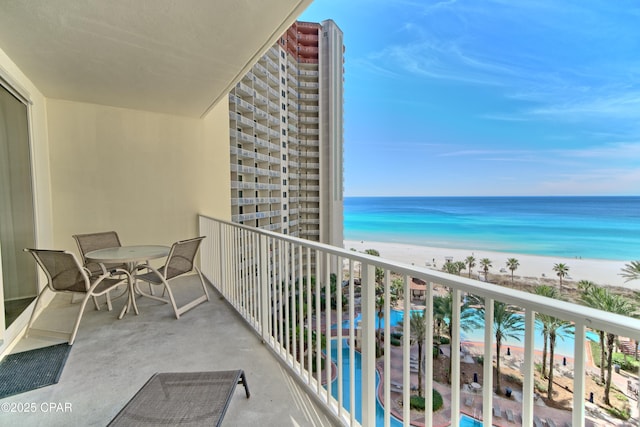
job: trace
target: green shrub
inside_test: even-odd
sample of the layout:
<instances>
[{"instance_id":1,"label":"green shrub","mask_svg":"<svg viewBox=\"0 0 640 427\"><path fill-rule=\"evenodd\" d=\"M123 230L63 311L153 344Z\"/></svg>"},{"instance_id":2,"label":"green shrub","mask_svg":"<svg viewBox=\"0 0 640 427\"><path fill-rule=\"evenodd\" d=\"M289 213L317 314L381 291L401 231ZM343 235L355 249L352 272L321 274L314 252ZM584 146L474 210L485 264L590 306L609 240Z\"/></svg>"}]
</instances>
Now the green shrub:
<instances>
[{"instance_id":1,"label":"green shrub","mask_svg":"<svg viewBox=\"0 0 640 427\"><path fill-rule=\"evenodd\" d=\"M391 337L390 340L390 344L393 346L401 346L401 340L397 338L393 337Z\"/></svg>"},{"instance_id":2,"label":"green shrub","mask_svg":"<svg viewBox=\"0 0 640 427\"><path fill-rule=\"evenodd\" d=\"M390 335L391 338L400 339L404 336L403 335L401 332L392 332Z\"/></svg>"},{"instance_id":3,"label":"green shrub","mask_svg":"<svg viewBox=\"0 0 640 427\"><path fill-rule=\"evenodd\" d=\"M484 357L482 356L477 356L476 359L477 363L480 363L478 364L483 365L484 361Z\"/></svg>"},{"instance_id":4,"label":"green shrub","mask_svg":"<svg viewBox=\"0 0 640 427\"><path fill-rule=\"evenodd\" d=\"M606 408L605 408L611 415L617 418L624 420L629 420L631 417L630 412L628 407L623 408L625 409L620 409L613 407L608 407Z\"/></svg>"},{"instance_id":5,"label":"green shrub","mask_svg":"<svg viewBox=\"0 0 640 427\"><path fill-rule=\"evenodd\" d=\"M535 380L534 388L540 392L542 393L546 393L548 389L548 387L547 383L544 383L537 380Z\"/></svg>"},{"instance_id":6,"label":"green shrub","mask_svg":"<svg viewBox=\"0 0 640 427\"><path fill-rule=\"evenodd\" d=\"M634 357L626 356L622 353L613 353L612 363L619 365L621 369L626 371L633 372L637 372L640 366L640 362L635 360Z\"/></svg>"},{"instance_id":7,"label":"green shrub","mask_svg":"<svg viewBox=\"0 0 640 427\"><path fill-rule=\"evenodd\" d=\"M434 389L432 394L433 406L433 410L434 412L442 408L443 404L443 399L439 392Z\"/></svg>"},{"instance_id":8,"label":"green shrub","mask_svg":"<svg viewBox=\"0 0 640 427\"><path fill-rule=\"evenodd\" d=\"M416 395L412 395L410 399L410 405L411 409L415 409L421 411L425 411L425 398ZM443 404L443 399L439 392L433 389L432 394L432 398L433 402L432 405L432 409L434 412L442 408Z\"/></svg>"},{"instance_id":9,"label":"green shrub","mask_svg":"<svg viewBox=\"0 0 640 427\"><path fill-rule=\"evenodd\" d=\"M424 411L425 407L425 399L426 398L415 395L410 397L410 405L411 409L418 409L416 410Z\"/></svg>"},{"instance_id":10,"label":"green shrub","mask_svg":"<svg viewBox=\"0 0 640 427\"><path fill-rule=\"evenodd\" d=\"M441 344L450 344L450 339L448 337L444 336L440 336L439 339Z\"/></svg>"}]
</instances>

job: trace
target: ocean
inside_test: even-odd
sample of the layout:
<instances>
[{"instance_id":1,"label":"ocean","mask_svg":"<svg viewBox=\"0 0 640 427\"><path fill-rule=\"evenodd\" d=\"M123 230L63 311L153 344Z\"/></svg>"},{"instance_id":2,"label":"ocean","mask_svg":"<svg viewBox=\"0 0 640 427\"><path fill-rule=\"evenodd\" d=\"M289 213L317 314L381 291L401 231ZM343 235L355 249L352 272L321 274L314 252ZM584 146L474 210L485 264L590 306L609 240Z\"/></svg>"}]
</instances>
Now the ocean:
<instances>
[{"instance_id":1,"label":"ocean","mask_svg":"<svg viewBox=\"0 0 640 427\"><path fill-rule=\"evenodd\" d=\"M344 197L344 240L362 240L401 243L437 247L465 249L478 249L502 252L574 258L585 258L627 261L640 259L640 196L609 196L605 197L587 196L553 197Z\"/></svg>"}]
</instances>

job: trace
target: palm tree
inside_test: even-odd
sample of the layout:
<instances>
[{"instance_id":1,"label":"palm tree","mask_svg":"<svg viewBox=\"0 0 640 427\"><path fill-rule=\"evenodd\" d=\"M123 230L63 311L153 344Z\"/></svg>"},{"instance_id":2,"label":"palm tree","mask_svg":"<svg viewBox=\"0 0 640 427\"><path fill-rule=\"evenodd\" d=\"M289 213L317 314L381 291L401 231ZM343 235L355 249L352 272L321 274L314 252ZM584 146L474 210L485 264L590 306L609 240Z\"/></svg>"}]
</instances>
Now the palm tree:
<instances>
[{"instance_id":1,"label":"palm tree","mask_svg":"<svg viewBox=\"0 0 640 427\"><path fill-rule=\"evenodd\" d=\"M511 271L511 275L512 283L513 285L514 279L514 272L519 266L519 261L515 258L509 258L506 262L507 268Z\"/></svg>"},{"instance_id":2,"label":"palm tree","mask_svg":"<svg viewBox=\"0 0 640 427\"><path fill-rule=\"evenodd\" d=\"M433 310L436 323L439 328L442 323L446 324L449 339L451 339L455 325L451 321L453 317L453 292L450 290L445 296L434 296ZM475 297L466 300L462 305L460 309L460 323L459 328L465 332L469 332L483 325L477 321L477 313L468 309L471 301L478 301ZM449 373L451 372L452 366L452 359L450 356L449 361ZM440 341L438 336L437 348L439 354L439 347Z\"/></svg>"},{"instance_id":3,"label":"palm tree","mask_svg":"<svg viewBox=\"0 0 640 427\"><path fill-rule=\"evenodd\" d=\"M569 268L566 264L562 263L558 263L553 266L553 271L555 271L560 280L560 290L562 290L562 281L564 277L568 275Z\"/></svg>"},{"instance_id":4,"label":"palm tree","mask_svg":"<svg viewBox=\"0 0 640 427\"><path fill-rule=\"evenodd\" d=\"M632 301L622 296L611 293L608 288L592 286L587 288L582 295L582 300L591 307L617 314L628 316L635 312L636 308ZM604 403L610 406L610 394L613 363L612 359L616 335L607 331L606 338L607 368L607 374L605 382L604 399ZM602 352L605 352L604 341L601 341Z\"/></svg>"},{"instance_id":5,"label":"palm tree","mask_svg":"<svg viewBox=\"0 0 640 427\"><path fill-rule=\"evenodd\" d=\"M404 281L401 277L396 277L392 279L391 289L391 293L395 295L397 301L404 298Z\"/></svg>"},{"instance_id":6,"label":"palm tree","mask_svg":"<svg viewBox=\"0 0 640 427\"><path fill-rule=\"evenodd\" d=\"M582 291L580 298L585 305L595 308L600 308L600 300L604 297L599 294L603 291L594 283L586 280L582 280L578 282L578 289ZM604 348L605 336L605 332L602 330L597 330L599 337L599 343L601 344L600 361L600 380L603 384L606 379L605 365L606 353L606 349Z\"/></svg>"},{"instance_id":7,"label":"palm tree","mask_svg":"<svg viewBox=\"0 0 640 427\"><path fill-rule=\"evenodd\" d=\"M498 395L502 393L500 382L500 357L502 342L506 339L513 339L519 341L521 334L524 330L524 324L521 315L517 313L517 308L500 301L494 301L494 308L493 330L496 338L496 349L497 353L496 362L496 387L495 391ZM481 308L478 314L484 315L485 308Z\"/></svg>"},{"instance_id":8,"label":"palm tree","mask_svg":"<svg viewBox=\"0 0 640 427\"><path fill-rule=\"evenodd\" d=\"M549 340L549 371L548 378L547 397L549 400L553 400L553 364L556 338L565 339L563 338L574 333L570 328L573 326L571 322L550 316L547 324Z\"/></svg>"},{"instance_id":9,"label":"palm tree","mask_svg":"<svg viewBox=\"0 0 640 427\"><path fill-rule=\"evenodd\" d=\"M476 260L474 256L468 256L465 260L465 264L468 268L468 277L470 278L471 276L472 268L476 266L475 262Z\"/></svg>"},{"instance_id":10,"label":"palm tree","mask_svg":"<svg viewBox=\"0 0 640 427\"><path fill-rule=\"evenodd\" d=\"M417 344L418 348L418 394L421 398L423 395L422 381L423 351L423 345L427 334L426 309L422 313L418 311L412 311L409 319L410 337L411 345ZM404 322L400 322L398 325L399 330L403 331Z\"/></svg>"},{"instance_id":11,"label":"palm tree","mask_svg":"<svg viewBox=\"0 0 640 427\"><path fill-rule=\"evenodd\" d=\"M384 271L383 269L379 267L375 267L375 280L378 285L381 285L384 278ZM366 254L379 257L380 255L379 251L378 251L374 249L368 249L363 252Z\"/></svg>"},{"instance_id":12,"label":"palm tree","mask_svg":"<svg viewBox=\"0 0 640 427\"><path fill-rule=\"evenodd\" d=\"M384 313L384 294L380 294L376 296L375 305L377 314L378 326L376 329L376 358L382 356L382 351L381 334L382 330L381 324Z\"/></svg>"},{"instance_id":13,"label":"palm tree","mask_svg":"<svg viewBox=\"0 0 640 427\"><path fill-rule=\"evenodd\" d=\"M442 271L444 271L450 274L459 274L459 266L455 263L448 261L443 264Z\"/></svg>"},{"instance_id":14,"label":"palm tree","mask_svg":"<svg viewBox=\"0 0 640 427\"><path fill-rule=\"evenodd\" d=\"M456 266L457 272L456 274L460 275L461 272L466 266L465 262L461 261L457 261L454 263Z\"/></svg>"},{"instance_id":15,"label":"palm tree","mask_svg":"<svg viewBox=\"0 0 640 427\"><path fill-rule=\"evenodd\" d=\"M551 316L537 312L536 317L536 321L542 326L543 338L543 343L542 366L541 373L544 378L547 378L546 368L547 356L549 333L549 325L551 322ZM558 298L558 293L557 289L547 285L538 285L534 290L534 294L556 299Z\"/></svg>"},{"instance_id":16,"label":"palm tree","mask_svg":"<svg viewBox=\"0 0 640 427\"><path fill-rule=\"evenodd\" d=\"M621 271L620 275L626 278L625 282L633 280L640 280L640 261L632 261L626 265Z\"/></svg>"},{"instance_id":17,"label":"palm tree","mask_svg":"<svg viewBox=\"0 0 640 427\"><path fill-rule=\"evenodd\" d=\"M490 267L492 267L492 262L490 259L486 258L482 258L480 261L480 265L483 269L483 270L485 277L485 281L487 281L487 277L488 273Z\"/></svg>"}]
</instances>

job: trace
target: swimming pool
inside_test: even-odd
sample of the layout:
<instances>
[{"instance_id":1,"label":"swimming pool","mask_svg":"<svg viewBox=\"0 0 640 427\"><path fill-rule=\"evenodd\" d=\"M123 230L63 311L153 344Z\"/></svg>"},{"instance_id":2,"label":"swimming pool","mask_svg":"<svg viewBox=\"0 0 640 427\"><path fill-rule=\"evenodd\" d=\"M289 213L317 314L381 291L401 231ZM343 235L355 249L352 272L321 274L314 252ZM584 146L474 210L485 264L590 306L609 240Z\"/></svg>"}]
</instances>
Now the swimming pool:
<instances>
[{"instance_id":1,"label":"swimming pool","mask_svg":"<svg viewBox=\"0 0 640 427\"><path fill-rule=\"evenodd\" d=\"M480 427L483 425L482 421L473 418L463 414L461 414L460 422L459 426L462 427Z\"/></svg>"},{"instance_id":2,"label":"swimming pool","mask_svg":"<svg viewBox=\"0 0 640 427\"><path fill-rule=\"evenodd\" d=\"M343 343L342 351L343 365L342 371L343 399L346 410L350 410L350 382L349 384L350 368L349 348L346 338ZM354 352L355 388L355 417L360 423L362 422L361 389L361 355L358 351ZM376 400L376 427L384 426L384 409L377 397ZM467 427L482 426L481 422L461 413L460 427ZM391 416L390 425L393 427L402 427L403 423L395 417ZM332 395L337 401L338 384L337 379L332 382ZM337 344L332 344L332 358L334 362L337 361ZM378 373L376 371L376 391L380 380Z\"/></svg>"},{"instance_id":3,"label":"swimming pool","mask_svg":"<svg viewBox=\"0 0 640 427\"><path fill-rule=\"evenodd\" d=\"M568 356L572 357L574 353L574 338L572 333L573 327L566 329L563 334L558 334L555 345L555 354ZM484 342L484 328L480 327L470 331L461 333L461 341ZM543 346L543 340L542 325L536 322L535 326L534 341L535 348L541 350ZM403 321L404 315L403 311L392 309L390 316L390 326L396 326ZM524 333L522 333L520 341L512 339L503 340L502 347L505 349L510 346L519 347L523 346ZM599 335L595 332L587 330L586 339L595 342L599 342ZM375 328L379 325L384 326L384 317L379 320L376 319ZM342 322L342 328L349 328L350 323L348 319ZM362 317L360 313L355 318L356 325L361 321ZM412 310L412 312L421 312L424 310Z\"/></svg>"},{"instance_id":4,"label":"swimming pool","mask_svg":"<svg viewBox=\"0 0 640 427\"><path fill-rule=\"evenodd\" d=\"M404 315L404 311L392 309L390 317L390 323L391 327L399 326L397 325L403 322ZM361 313L358 313L355 319L355 326L363 319ZM376 329L378 326L378 321L383 328L385 320L383 316L379 321L376 317ZM343 329L349 328L350 324L350 320L345 320L342 324ZM412 314L414 312L423 312L423 310L411 310Z\"/></svg>"}]
</instances>

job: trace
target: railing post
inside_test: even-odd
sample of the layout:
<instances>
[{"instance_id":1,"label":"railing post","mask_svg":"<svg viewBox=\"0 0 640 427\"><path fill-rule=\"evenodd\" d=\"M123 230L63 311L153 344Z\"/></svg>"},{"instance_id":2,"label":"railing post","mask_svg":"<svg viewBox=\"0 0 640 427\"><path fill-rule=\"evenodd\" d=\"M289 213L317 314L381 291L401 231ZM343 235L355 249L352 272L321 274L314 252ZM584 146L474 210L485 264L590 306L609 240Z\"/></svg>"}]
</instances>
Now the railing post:
<instances>
[{"instance_id":1,"label":"railing post","mask_svg":"<svg viewBox=\"0 0 640 427\"><path fill-rule=\"evenodd\" d=\"M456 426L460 425L460 349L461 319L460 301L461 299L461 291L458 289L453 289L452 294L452 317L451 321L453 326L450 347L450 352L451 370L450 374L451 384L451 425Z\"/></svg>"},{"instance_id":2,"label":"railing post","mask_svg":"<svg viewBox=\"0 0 640 427\"><path fill-rule=\"evenodd\" d=\"M371 426L375 425L376 400L375 379L376 360L375 341L375 313L376 309L375 304L376 295L375 282L375 266L370 264L362 264L362 321L361 325L362 345L362 424L364 426Z\"/></svg>"},{"instance_id":3,"label":"railing post","mask_svg":"<svg viewBox=\"0 0 640 427\"><path fill-rule=\"evenodd\" d=\"M495 301L491 298L486 298L485 301L484 352L483 375L483 408L493 408L493 364L492 360L493 350L493 333L494 313ZM492 427L492 410L485 410L483 415L484 427ZM531 424L522 424L526 426Z\"/></svg>"},{"instance_id":4,"label":"railing post","mask_svg":"<svg viewBox=\"0 0 640 427\"><path fill-rule=\"evenodd\" d=\"M258 278L257 282L259 291L258 294L259 303L261 308L260 325L260 332L264 342L270 343L269 336L269 318L271 310L270 309L269 286L269 273L268 269L269 261L267 235L259 235L259 257L257 258L258 264Z\"/></svg>"},{"instance_id":5,"label":"railing post","mask_svg":"<svg viewBox=\"0 0 640 427\"><path fill-rule=\"evenodd\" d=\"M425 317L426 329L424 350L425 356L425 385L424 383L425 408L433 408L433 394L432 390L433 386L433 356L432 351L434 342L433 339L434 324L433 307L434 283L430 282L426 286L425 305ZM429 410L425 410L425 426L433 425L433 411ZM404 297L408 299L408 295Z\"/></svg>"},{"instance_id":6,"label":"railing post","mask_svg":"<svg viewBox=\"0 0 640 427\"><path fill-rule=\"evenodd\" d=\"M222 294L226 297L228 297L228 289L227 270L229 266L227 260L227 251L225 251L225 247L223 224L224 223L218 222L218 251L220 257L219 260L219 268L218 266L219 275L217 278L219 279L218 288Z\"/></svg>"},{"instance_id":7,"label":"railing post","mask_svg":"<svg viewBox=\"0 0 640 427\"><path fill-rule=\"evenodd\" d=\"M526 308L525 313L525 324L524 351L525 351L523 379L523 425L533 425L534 391L535 384L534 379L534 345L535 311Z\"/></svg>"},{"instance_id":8,"label":"railing post","mask_svg":"<svg viewBox=\"0 0 640 427\"><path fill-rule=\"evenodd\" d=\"M574 360L574 381L572 425L578 427L584 427L585 409L584 397L586 393L585 382L585 371L586 361L585 346L586 328L584 323L575 323Z\"/></svg>"}]
</instances>

